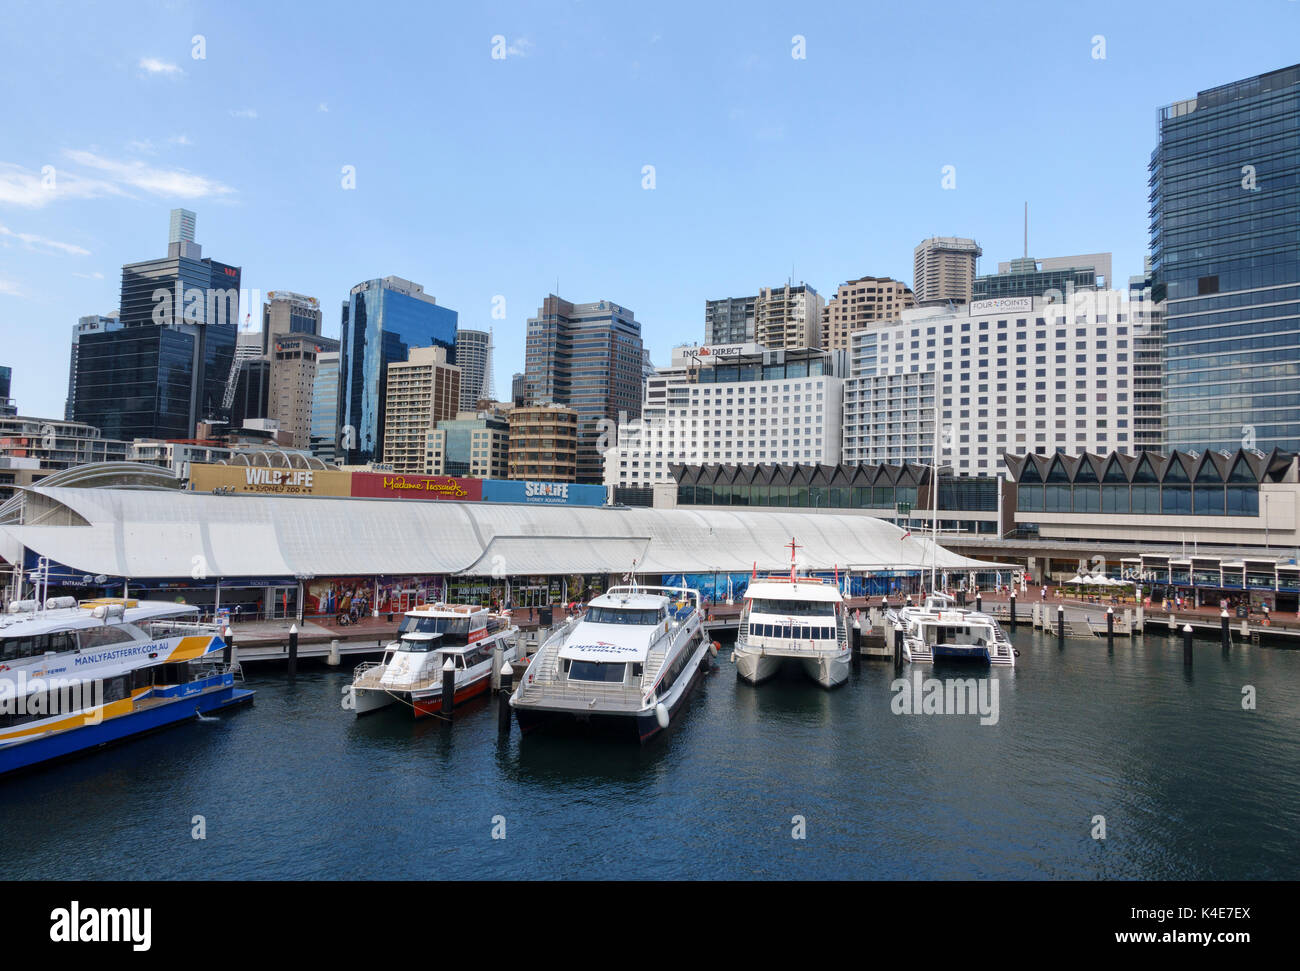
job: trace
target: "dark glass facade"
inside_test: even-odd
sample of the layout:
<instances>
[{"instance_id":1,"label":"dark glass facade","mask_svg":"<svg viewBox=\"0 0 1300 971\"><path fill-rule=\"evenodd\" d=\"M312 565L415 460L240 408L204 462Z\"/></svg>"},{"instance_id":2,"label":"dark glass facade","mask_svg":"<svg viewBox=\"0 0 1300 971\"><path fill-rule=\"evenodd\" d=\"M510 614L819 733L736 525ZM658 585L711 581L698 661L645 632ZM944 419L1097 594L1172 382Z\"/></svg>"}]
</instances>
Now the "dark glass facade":
<instances>
[{"instance_id":1,"label":"dark glass facade","mask_svg":"<svg viewBox=\"0 0 1300 971\"><path fill-rule=\"evenodd\" d=\"M527 322L525 385L528 405L555 404L568 406L578 412L577 482L604 483L604 456L599 444L605 423L640 417L643 397L643 348L640 325L631 311L607 301L575 305L552 294L546 298L537 316Z\"/></svg>"},{"instance_id":2,"label":"dark glass facade","mask_svg":"<svg viewBox=\"0 0 1300 971\"><path fill-rule=\"evenodd\" d=\"M1071 268L1071 269L1022 272L1011 272L975 277L972 289L972 300L1014 297L1043 297L1048 291L1058 290L1063 296L1076 290L1096 288L1096 271L1092 268Z\"/></svg>"},{"instance_id":3,"label":"dark glass facade","mask_svg":"<svg viewBox=\"0 0 1300 971\"><path fill-rule=\"evenodd\" d=\"M1149 162L1153 299L1165 299L1164 402L1167 447L1190 449L1300 449L1300 65L1200 92L1197 98L1167 106L1159 114L1160 141Z\"/></svg>"},{"instance_id":4,"label":"dark glass facade","mask_svg":"<svg viewBox=\"0 0 1300 971\"><path fill-rule=\"evenodd\" d=\"M208 259L173 255L122 267L120 331L84 334L78 340L76 384L72 405L73 419L94 425L108 438L192 438L198 421L225 417L221 412L223 394L233 361L238 328L240 268Z\"/></svg>"},{"instance_id":5,"label":"dark glass facade","mask_svg":"<svg viewBox=\"0 0 1300 971\"><path fill-rule=\"evenodd\" d=\"M354 287L342 312L339 389L339 423L342 448L340 454L346 464L359 464L379 460L383 453L384 406L388 363L407 360L410 348L437 346L446 347L448 363L454 364L458 316L455 311L436 305L429 296L409 294L385 285L385 281L376 279Z\"/></svg>"}]
</instances>

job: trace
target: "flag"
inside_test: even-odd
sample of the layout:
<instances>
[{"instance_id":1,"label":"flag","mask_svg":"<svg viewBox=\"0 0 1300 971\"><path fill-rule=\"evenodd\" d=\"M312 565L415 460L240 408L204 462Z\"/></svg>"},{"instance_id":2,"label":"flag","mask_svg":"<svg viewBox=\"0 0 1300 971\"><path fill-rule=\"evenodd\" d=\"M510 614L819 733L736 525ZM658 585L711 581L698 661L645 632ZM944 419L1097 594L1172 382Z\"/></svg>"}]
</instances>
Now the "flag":
<instances>
[{"instance_id":1,"label":"flag","mask_svg":"<svg viewBox=\"0 0 1300 971\"><path fill-rule=\"evenodd\" d=\"M910 528L903 534L903 536L899 539L905 539L909 538L912 534Z\"/></svg>"}]
</instances>

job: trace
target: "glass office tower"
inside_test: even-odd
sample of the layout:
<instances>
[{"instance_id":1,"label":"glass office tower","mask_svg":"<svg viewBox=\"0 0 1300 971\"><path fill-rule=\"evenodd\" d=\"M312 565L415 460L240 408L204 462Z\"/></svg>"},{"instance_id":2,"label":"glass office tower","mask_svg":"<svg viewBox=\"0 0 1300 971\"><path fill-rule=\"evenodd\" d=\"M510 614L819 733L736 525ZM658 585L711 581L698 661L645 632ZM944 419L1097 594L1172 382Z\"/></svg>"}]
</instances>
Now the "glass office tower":
<instances>
[{"instance_id":1,"label":"glass office tower","mask_svg":"<svg viewBox=\"0 0 1300 971\"><path fill-rule=\"evenodd\" d=\"M322 353L317 356L317 365L313 388L310 440L310 448L313 454L331 463L337 459L338 437L339 366L340 353L335 351Z\"/></svg>"},{"instance_id":2,"label":"glass office tower","mask_svg":"<svg viewBox=\"0 0 1300 971\"><path fill-rule=\"evenodd\" d=\"M383 453L384 412L388 363L407 360L409 348L439 346L446 348L448 363L455 363L458 316L455 311L437 305L433 296L424 293L422 285L391 276L367 281L353 287L342 311L339 384L339 413L340 455L346 465L379 461Z\"/></svg>"},{"instance_id":3,"label":"glass office tower","mask_svg":"<svg viewBox=\"0 0 1300 971\"><path fill-rule=\"evenodd\" d=\"M1210 89L1159 110L1160 141L1149 162L1153 299L1164 300L1164 400L1166 448L1191 450L1248 448L1300 450L1300 65Z\"/></svg>"}]
</instances>

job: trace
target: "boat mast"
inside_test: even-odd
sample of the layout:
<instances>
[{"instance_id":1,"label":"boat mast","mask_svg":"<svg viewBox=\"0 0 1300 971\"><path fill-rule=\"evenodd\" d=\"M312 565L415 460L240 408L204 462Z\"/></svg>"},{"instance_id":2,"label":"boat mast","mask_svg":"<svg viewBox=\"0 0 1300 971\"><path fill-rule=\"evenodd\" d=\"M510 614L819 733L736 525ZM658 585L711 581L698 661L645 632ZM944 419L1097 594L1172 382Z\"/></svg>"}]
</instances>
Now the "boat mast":
<instances>
[{"instance_id":1,"label":"boat mast","mask_svg":"<svg viewBox=\"0 0 1300 971\"><path fill-rule=\"evenodd\" d=\"M932 496L932 511L931 592L936 592L937 542L938 531L937 520L937 500L939 484L940 436L940 422L938 381L936 378L936 393L934 409L935 419L935 445L933 459L931 484Z\"/></svg>"}]
</instances>

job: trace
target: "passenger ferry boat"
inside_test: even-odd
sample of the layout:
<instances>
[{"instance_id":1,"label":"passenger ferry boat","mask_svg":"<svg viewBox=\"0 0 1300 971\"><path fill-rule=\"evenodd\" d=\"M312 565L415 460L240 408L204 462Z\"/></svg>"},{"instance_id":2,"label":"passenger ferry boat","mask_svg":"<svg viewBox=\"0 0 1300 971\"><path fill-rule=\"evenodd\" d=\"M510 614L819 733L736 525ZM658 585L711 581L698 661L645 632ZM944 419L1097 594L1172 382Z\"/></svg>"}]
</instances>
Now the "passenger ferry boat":
<instances>
[{"instance_id":1,"label":"passenger ferry boat","mask_svg":"<svg viewBox=\"0 0 1300 971\"><path fill-rule=\"evenodd\" d=\"M14 602L0 618L0 775L112 743L207 713L252 701L253 692L234 686L234 665L223 665L219 653L226 647L215 626L198 624L198 608L172 603L109 598L81 601L66 597Z\"/></svg>"},{"instance_id":2,"label":"passenger ferry boat","mask_svg":"<svg viewBox=\"0 0 1300 971\"><path fill-rule=\"evenodd\" d=\"M848 679L851 663L848 610L839 587L816 578L797 576L794 557L797 544L791 539L791 570L788 577L769 577L753 580L745 592L736 644L733 655L739 677L751 683L758 683L774 675L789 661L796 658L807 675L825 688L833 688Z\"/></svg>"},{"instance_id":3,"label":"passenger ferry boat","mask_svg":"<svg viewBox=\"0 0 1300 971\"><path fill-rule=\"evenodd\" d=\"M449 659L455 667L455 706L489 690L496 647L502 647L504 660L514 664L520 659L517 646L518 629L507 616L477 605L437 603L418 606L406 612L398 629L398 639L387 646L382 661L359 664L354 671L350 702L358 716L400 701L410 706L418 719L441 711L444 667Z\"/></svg>"},{"instance_id":4,"label":"passenger ferry boat","mask_svg":"<svg viewBox=\"0 0 1300 971\"><path fill-rule=\"evenodd\" d=\"M995 665L1014 666L1017 652L995 618L985 613L957 607L953 597L936 591L927 596L924 604L889 611L887 618L892 626L903 631L903 659L910 662L931 662L938 658L973 661Z\"/></svg>"},{"instance_id":5,"label":"passenger ferry boat","mask_svg":"<svg viewBox=\"0 0 1300 971\"><path fill-rule=\"evenodd\" d=\"M711 648L703 629L698 590L634 585L616 586L591 601L585 612L557 629L540 647L510 701L522 731L526 733L546 724L576 724L634 736L644 743L668 727L708 661Z\"/></svg>"}]
</instances>

